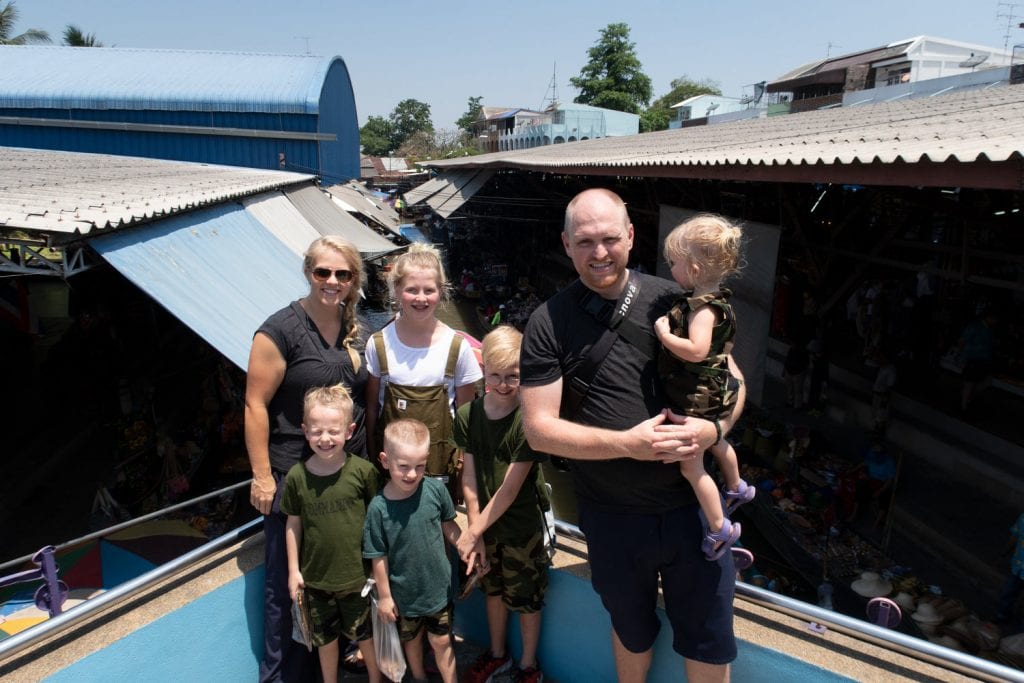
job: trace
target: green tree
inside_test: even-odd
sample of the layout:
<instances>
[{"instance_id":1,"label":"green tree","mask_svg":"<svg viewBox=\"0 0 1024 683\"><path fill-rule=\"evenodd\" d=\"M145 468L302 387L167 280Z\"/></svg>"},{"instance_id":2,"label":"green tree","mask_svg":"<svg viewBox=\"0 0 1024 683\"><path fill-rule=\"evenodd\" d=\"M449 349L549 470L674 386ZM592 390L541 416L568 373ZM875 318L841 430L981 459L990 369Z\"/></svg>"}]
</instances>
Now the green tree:
<instances>
[{"instance_id":1,"label":"green tree","mask_svg":"<svg viewBox=\"0 0 1024 683\"><path fill-rule=\"evenodd\" d=\"M84 47L103 47L103 43L96 40L95 34L89 34L85 33L78 27L72 24L68 24L63 33L63 44L67 46Z\"/></svg>"},{"instance_id":2,"label":"green tree","mask_svg":"<svg viewBox=\"0 0 1024 683\"><path fill-rule=\"evenodd\" d=\"M386 156L396 148L392 146L392 137L393 133L390 121L384 117L376 116L370 116L365 124L360 130L360 141L363 153L370 156Z\"/></svg>"},{"instance_id":3,"label":"green tree","mask_svg":"<svg viewBox=\"0 0 1024 683\"><path fill-rule=\"evenodd\" d=\"M478 119L482 108L481 102L483 96L476 96L474 97L469 97L467 103L467 110L456 122L456 126L463 131L471 135L473 131L472 126L474 122Z\"/></svg>"},{"instance_id":4,"label":"green tree","mask_svg":"<svg viewBox=\"0 0 1024 683\"><path fill-rule=\"evenodd\" d=\"M613 23L602 29L600 38L588 51L589 62L582 68L579 76L570 78L571 84L580 91L574 102L639 114L652 98L652 88L650 79L642 70L642 66L635 52L635 44L629 40L630 28L626 23Z\"/></svg>"},{"instance_id":5,"label":"green tree","mask_svg":"<svg viewBox=\"0 0 1024 683\"><path fill-rule=\"evenodd\" d=\"M409 98L399 102L389 116L389 120L391 127L391 149L396 150L415 133L422 131L433 134L433 126L430 116L430 105L415 99Z\"/></svg>"},{"instance_id":6,"label":"green tree","mask_svg":"<svg viewBox=\"0 0 1024 683\"><path fill-rule=\"evenodd\" d=\"M710 79L704 79L700 81L694 81L684 75L670 82L671 90L653 102L650 107L641 114L640 132L647 132L667 129L670 120L674 115L673 105L695 96L705 94L721 95L719 83Z\"/></svg>"},{"instance_id":7,"label":"green tree","mask_svg":"<svg viewBox=\"0 0 1024 683\"><path fill-rule=\"evenodd\" d=\"M670 120L672 115L669 110L661 108L657 109L652 107L645 110L641 113L640 118L639 132L643 133L668 129Z\"/></svg>"},{"instance_id":8,"label":"green tree","mask_svg":"<svg viewBox=\"0 0 1024 683\"><path fill-rule=\"evenodd\" d=\"M19 35L14 35L14 28L20 14L12 0L0 8L0 45L23 45L37 43L51 43L50 35L46 31L39 29L29 29Z\"/></svg>"}]
</instances>

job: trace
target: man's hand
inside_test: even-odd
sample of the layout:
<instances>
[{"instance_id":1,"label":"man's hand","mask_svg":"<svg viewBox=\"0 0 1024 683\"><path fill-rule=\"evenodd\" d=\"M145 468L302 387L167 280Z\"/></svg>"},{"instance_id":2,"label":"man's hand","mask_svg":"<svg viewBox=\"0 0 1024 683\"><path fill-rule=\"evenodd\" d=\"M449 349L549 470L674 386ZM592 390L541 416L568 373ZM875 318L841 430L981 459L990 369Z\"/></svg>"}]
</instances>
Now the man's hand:
<instances>
[{"instance_id":1,"label":"man's hand","mask_svg":"<svg viewBox=\"0 0 1024 683\"><path fill-rule=\"evenodd\" d=\"M261 476L254 476L251 484L250 495L250 502L261 514L266 515L270 514L274 497L276 492L276 484L272 474L268 474Z\"/></svg>"},{"instance_id":2,"label":"man's hand","mask_svg":"<svg viewBox=\"0 0 1024 683\"><path fill-rule=\"evenodd\" d=\"M665 410L660 413L644 421L627 431L627 436L631 442L628 452L635 459L643 461L677 462L683 460L691 459L701 452L695 445L700 431L692 424L682 423L678 424L668 421L668 417L673 414ZM680 419L678 415L673 417Z\"/></svg>"},{"instance_id":3,"label":"man's hand","mask_svg":"<svg viewBox=\"0 0 1024 683\"><path fill-rule=\"evenodd\" d=\"M699 418L676 414L669 409L664 409L660 415L666 420L654 430L662 436L662 440L654 444L658 449L658 459L666 463L686 461L699 456L714 444L718 437L718 433L713 422Z\"/></svg>"}]
</instances>

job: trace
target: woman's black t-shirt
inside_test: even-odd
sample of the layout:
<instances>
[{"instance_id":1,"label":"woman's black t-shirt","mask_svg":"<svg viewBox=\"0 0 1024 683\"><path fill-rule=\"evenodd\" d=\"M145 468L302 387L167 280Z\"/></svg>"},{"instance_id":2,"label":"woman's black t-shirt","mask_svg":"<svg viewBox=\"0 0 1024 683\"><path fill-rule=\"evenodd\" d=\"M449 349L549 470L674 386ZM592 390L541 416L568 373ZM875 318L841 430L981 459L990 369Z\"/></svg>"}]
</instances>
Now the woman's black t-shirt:
<instances>
[{"instance_id":1,"label":"woman's black t-shirt","mask_svg":"<svg viewBox=\"0 0 1024 683\"><path fill-rule=\"evenodd\" d=\"M352 397L354 405L353 421L358 425L352 437L346 444L346 451L365 457L365 386L368 378L365 363L360 362L360 369L355 373L349 353L342 343L344 334L340 335L336 344L332 347L321 337L315 323L296 302L271 315L256 332L266 335L274 342L286 362L285 375L280 386L268 405L270 433L269 445L270 465L275 470L286 472L295 464L307 458L310 452L301 428L304 397L309 388L344 383ZM357 355L361 358L367 335L363 334L354 346Z\"/></svg>"}]
</instances>

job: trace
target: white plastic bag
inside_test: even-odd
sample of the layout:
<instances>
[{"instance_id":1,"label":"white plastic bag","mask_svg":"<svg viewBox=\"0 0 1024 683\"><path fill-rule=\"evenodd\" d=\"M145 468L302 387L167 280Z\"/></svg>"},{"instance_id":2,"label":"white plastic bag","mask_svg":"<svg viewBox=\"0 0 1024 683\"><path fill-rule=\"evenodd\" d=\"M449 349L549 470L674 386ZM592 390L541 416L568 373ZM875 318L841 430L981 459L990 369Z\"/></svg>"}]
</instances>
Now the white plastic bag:
<instances>
[{"instance_id":1,"label":"white plastic bag","mask_svg":"<svg viewBox=\"0 0 1024 683\"><path fill-rule=\"evenodd\" d=\"M544 522L545 548L547 552L549 560L553 560L557 549L557 536L553 506L550 502L552 498L552 487L550 483L545 482L545 487L548 499L548 506L546 510L543 510Z\"/></svg>"},{"instance_id":2,"label":"white plastic bag","mask_svg":"<svg viewBox=\"0 0 1024 683\"><path fill-rule=\"evenodd\" d=\"M378 666L383 676L393 681L401 681L404 676L407 667L401 642L398 633L396 622L387 622L380 618L378 611L378 603L375 588L375 581L371 578L366 581L361 593L363 597L369 596L375 652Z\"/></svg>"}]
</instances>

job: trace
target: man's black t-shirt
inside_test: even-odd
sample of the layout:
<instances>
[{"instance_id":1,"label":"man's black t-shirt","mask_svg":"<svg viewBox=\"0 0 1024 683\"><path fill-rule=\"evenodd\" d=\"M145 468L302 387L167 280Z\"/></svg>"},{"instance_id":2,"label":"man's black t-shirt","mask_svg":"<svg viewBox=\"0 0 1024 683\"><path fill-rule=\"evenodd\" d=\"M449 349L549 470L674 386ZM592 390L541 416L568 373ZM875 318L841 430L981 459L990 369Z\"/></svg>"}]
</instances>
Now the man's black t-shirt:
<instances>
[{"instance_id":1,"label":"man's black t-shirt","mask_svg":"<svg viewBox=\"0 0 1024 683\"><path fill-rule=\"evenodd\" d=\"M577 496L596 509L614 512L649 514L660 513L696 502L693 490L683 477L679 465L620 458L602 461L574 460L572 468ZM578 280L550 299L533 313L525 331L520 360L521 383L526 386L543 386L573 373L584 360L590 347L600 339L606 327L581 307L580 300L586 287ZM657 371L657 363L620 336L616 340L599 368L586 398L572 421L582 424L617 430L628 429L658 413L665 404ZM640 330L654 337L653 324L683 293L675 283L649 275L638 274L641 295L630 307L628 317Z\"/></svg>"}]
</instances>

